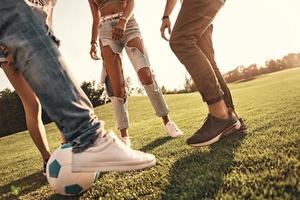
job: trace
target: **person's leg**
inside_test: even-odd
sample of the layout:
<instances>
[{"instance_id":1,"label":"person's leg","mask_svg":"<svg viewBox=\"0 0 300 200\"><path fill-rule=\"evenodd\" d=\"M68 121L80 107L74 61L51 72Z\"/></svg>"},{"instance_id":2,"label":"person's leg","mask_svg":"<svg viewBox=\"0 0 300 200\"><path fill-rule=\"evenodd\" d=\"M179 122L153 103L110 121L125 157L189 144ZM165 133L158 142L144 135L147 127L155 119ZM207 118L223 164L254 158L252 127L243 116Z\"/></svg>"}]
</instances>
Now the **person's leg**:
<instances>
[{"instance_id":1,"label":"person's leg","mask_svg":"<svg viewBox=\"0 0 300 200\"><path fill-rule=\"evenodd\" d=\"M62 131L67 140L71 142L73 148L72 161L72 172L105 171L121 171L141 169L155 165L156 161L155 156L130 149L121 143L112 132L104 134L103 125L94 114L92 106L87 97L76 82L65 64L56 46L47 35L43 22L38 19L24 1L18 0L2 0L0 7L1 18L0 23L0 45L4 46L9 49L9 53L13 55L13 59L17 68L23 75L27 82L39 99L44 109L55 122Z\"/></svg>"},{"instance_id":2,"label":"person's leg","mask_svg":"<svg viewBox=\"0 0 300 200\"><path fill-rule=\"evenodd\" d=\"M13 67L8 64L3 65L3 69L6 75L18 94L22 102L25 111L26 121L27 127L33 141L40 152L44 161L48 160L50 156L50 152L44 126L41 117L41 106L38 99L32 90L27 83L23 76L13 69Z\"/></svg>"},{"instance_id":3,"label":"person's leg","mask_svg":"<svg viewBox=\"0 0 300 200\"><path fill-rule=\"evenodd\" d=\"M121 51L117 46L112 43L104 46L101 43L101 51L104 64L104 67L106 71L107 76L105 82L108 95L111 100L117 122L118 128L121 134L121 138L129 137L127 130L129 127L129 123L128 104L126 94L125 83L122 66Z\"/></svg>"},{"instance_id":4,"label":"person's leg","mask_svg":"<svg viewBox=\"0 0 300 200\"><path fill-rule=\"evenodd\" d=\"M12 0L12 1L5 0L1 5L0 39L0 43L8 49L13 58L16 67L23 76L29 85L38 97L43 107L52 120L55 122L64 134L65 138L73 144L73 151L80 152L91 146L101 132L101 125L93 112L92 105L71 74L57 48L56 44L48 37L46 28L43 23L23 1Z\"/></svg>"},{"instance_id":5,"label":"person's leg","mask_svg":"<svg viewBox=\"0 0 300 200\"><path fill-rule=\"evenodd\" d=\"M164 124L167 132L170 136L175 137L182 135L182 131L178 128L174 122L172 122L169 116L169 110L162 93L157 83L156 82L155 77L153 73L150 68L150 64L147 52L140 35L138 29L137 31L136 37L128 36L129 39L126 42L125 46L128 56L136 70L140 81L142 84L155 111L157 116L162 118ZM135 21L130 21L128 26L135 24Z\"/></svg>"},{"instance_id":6,"label":"person's leg","mask_svg":"<svg viewBox=\"0 0 300 200\"><path fill-rule=\"evenodd\" d=\"M219 117L224 118L228 118L226 107L223 98L223 92L217 79L213 69L209 61L201 49L197 45L198 38L203 34L212 22L214 17L222 6L221 0L191 0L187 1L183 1L181 9L171 35L170 42L171 48L180 61L182 62L188 71L195 83L203 99L209 106L209 110Z\"/></svg>"},{"instance_id":7,"label":"person's leg","mask_svg":"<svg viewBox=\"0 0 300 200\"><path fill-rule=\"evenodd\" d=\"M129 58L136 70L139 78L152 104L152 105L156 112L156 115L163 118L164 122L168 123L169 122L169 118L168 116L169 110L166 103L161 91L156 82L153 74L150 68L150 62L149 64L147 53L142 40L141 41L140 37L135 37L126 43L126 47L125 48Z\"/></svg>"},{"instance_id":8,"label":"person's leg","mask_svg":"<svg viewBox=\"0 0 300 200\"><path fill-rule=\"evenodd\" d=\"M170 45L173 51L178 58L185 66L195 83L203 99L208 105L209 113L207 119L203 125L187 142L192 145L197 146L202 146L211 144L217 141L222 137L230 134L240 127L240 123L237 119L228 109L223 98L224 93L221 88L220 84L213 68L209 60L197 44L199 40L210 25L224 2L223 0L190 0L188 1L184 1L171 35L170 41Z\"/></svg>"},{"instance_id":9,"label":"person's leg","mask_svg":"<svg viewBox=\"0 0 300 200\"><path fill-rule=\"evenodd\" d=\"M212 23L209 27L198 40L197 44L206 56L211 64L212 67L215 73L222 90L224 94L223 98L225 102L228 109L231 109L240 121L241 125L241 128L237 131L242 132L246 131L247 127L243 118L240 118L238 114L236 113L234 105L232 96L230 91L225 80L222 75L216 63L212 39L213 27Z\"/></svg>"},{"instance_id":10,"label":"person's leg","mask_svg":"<svg viewBox=\"0 0 300 200\"><path fill-rule=\"evenodd\" d=\"M221 88L224 93L223 98L225 102L227 107L234 109L234 106L232 96L230 91L218 67L215 60L215 56L212 39L213 27L212 23L201 36L201 37L198 38L197 43L197 44L209 61L213 69Z\"/></svg>"},{"instance_id":11,"label":"person's leg","mask_svg":"<svg viewBox=\"0 0 300 200\"><path fill-rule=\"evenodd\" d=\"M146 87L153 84L154 81L153 80L154 78L150 69L151 68L145 67L143 68L141 68L137 73L140 81L144 87ZM171 121L171 120L168 114L166 114L161 117L163 121L164 125L165 125ZM128 43L128 47L136 47L136 43L135 45L133 41L131 41Z\"/></svg>"}]
</instances>

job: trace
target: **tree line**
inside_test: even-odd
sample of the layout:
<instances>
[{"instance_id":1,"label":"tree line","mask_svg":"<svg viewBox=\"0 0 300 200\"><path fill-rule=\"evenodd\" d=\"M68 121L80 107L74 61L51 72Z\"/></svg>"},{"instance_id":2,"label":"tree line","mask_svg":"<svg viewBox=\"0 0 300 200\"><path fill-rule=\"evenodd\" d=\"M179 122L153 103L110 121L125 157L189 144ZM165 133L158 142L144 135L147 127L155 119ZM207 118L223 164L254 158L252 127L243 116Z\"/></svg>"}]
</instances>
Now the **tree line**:
<instances>
[{"instance_id":1,"label":"tree line","mask_svg":"<svg viewBox=\"0 0 300 200\"><path fill-rule=\"evenodd\" d=\"M235 68L235 69L224 74L224 77L227 83L231 83L239 81L246 80L253 78L256 76L264 74L276 72L278 71L296 67L300 66L300 53L296 54L297 53L291 53L281 58L283 59L278 59L276 60L272 59L265 62L265 66L258 66L257 64L253 64L249 66L245 67L246 66L239 66Z\"/></svg>"},{"instance_id":2,"label":"tree line","mask_svg":"<svg viewBox=\"0 0 300 200\"><path fill-rule=\"evenodd\" d=\"M223 76L227 83L231 83L240 82L253 79L254 78L259 75L276 72L278 71L296 67L300 67L300 53L291 53L281 58L283 59L277 59L275 60L273 59L266 61L264 66L259 66L256 64L252 64L246 67L242 65L235 68L235 69L223 74ZM185 79L183 86L183 89L177 90L179 89L169 90L164 87L166 86L162 86L161 91L162 89L163 94L172 94L189 93L198 91L196 86L191 77L186 76Z\"/></svg>"},{"instance_id":3,"label":"tree line","mask_svg":"<svg viewBox=\"0 0 300 200\"><path fill-rule=\"evenodd\" d=\"M7 88L6 90L0 91L0 137L6 136L18 132L23 131L27 129L24 109L21 101L17 93ZM102 105L108 102L109 100L104 87L96 84L94 80L90 82L83 82L81 85L82 90L83 90L91 102L94 108L95 107ZM48 124L52 121L43 109L42 117L44 124Z\"/></svg>"}]
</instances>

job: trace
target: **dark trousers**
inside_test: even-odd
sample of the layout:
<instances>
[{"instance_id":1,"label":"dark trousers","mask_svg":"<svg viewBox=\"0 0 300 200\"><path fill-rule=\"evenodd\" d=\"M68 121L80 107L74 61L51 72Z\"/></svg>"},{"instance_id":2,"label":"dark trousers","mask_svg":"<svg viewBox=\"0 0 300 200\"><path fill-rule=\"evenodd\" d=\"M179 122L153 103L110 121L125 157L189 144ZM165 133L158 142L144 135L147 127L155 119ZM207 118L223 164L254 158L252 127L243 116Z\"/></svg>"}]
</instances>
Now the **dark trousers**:
<instances>
[{"instance_id":1,"label":"dark trousers","mask_svg":"<svg viewBox=\"0 0 300 200\"><path fill-rule=\"evenodd\" d=\"M229 89L220 71L217 66L215 59L212 38L213 27L212 23L214 18L225 2L222 0L184 0L179 14L171 35L170 44L171 48L182 64L186 67L197 87L204 101L209 105L217 102L223 99L228 107L234 108L232 97Z\"/></svg>"}]
</instances>

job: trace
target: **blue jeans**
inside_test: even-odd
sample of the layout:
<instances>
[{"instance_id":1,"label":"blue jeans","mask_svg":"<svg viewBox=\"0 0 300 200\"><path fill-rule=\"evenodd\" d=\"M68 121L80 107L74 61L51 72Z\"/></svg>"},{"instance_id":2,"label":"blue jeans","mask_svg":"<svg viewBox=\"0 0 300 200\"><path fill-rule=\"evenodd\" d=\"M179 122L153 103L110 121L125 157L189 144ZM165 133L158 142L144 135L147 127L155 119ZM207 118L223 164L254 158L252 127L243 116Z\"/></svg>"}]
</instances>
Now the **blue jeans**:
<instances>
[{"instance_id":1,"label":"blue jeans","mask_svg":"<svg viewBox=\"0 0 300 200\"><path fill-rule=\"evenodd\" d=\"M1 0L0 7L0 44L8 48L9 52L13 57L14 63L18 71L23 74L26 80L38 97L44 109L63 133L66 139L72 143L74 153L81 152L91 146L101 132L101 123L94 114L91 103L74 79L64 61L56 45L47 34L47 30L42 20L37 17L29 6L22 0Z\"/></svg>"}]
</instances>

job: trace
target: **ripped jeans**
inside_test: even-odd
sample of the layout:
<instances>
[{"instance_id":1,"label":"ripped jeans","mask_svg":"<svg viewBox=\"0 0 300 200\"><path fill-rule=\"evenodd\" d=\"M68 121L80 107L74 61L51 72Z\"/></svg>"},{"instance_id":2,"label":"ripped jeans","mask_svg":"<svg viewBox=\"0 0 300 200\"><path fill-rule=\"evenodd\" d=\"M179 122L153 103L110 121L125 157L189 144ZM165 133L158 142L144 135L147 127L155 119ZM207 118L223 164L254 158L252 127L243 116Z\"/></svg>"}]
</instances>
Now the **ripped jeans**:
<instances>
[{"instance_id":1,"label":"ripped jeans","mask_svg":"<svg viewBox=\"0 0 300 200\"><path fill-rule=\"evenodd\" d=\"M22 0L1 0L0 7L0 46L5 46L8 50L8 54L12 55L16 68L24 77L39 99L43 107L50 117L58 126L63 133L66 140L70 141L73 147L73 152L80 152L90 147L101 133L103 124L98 120L93 111L92 105L89 100L75 80L57 48L57 45L49 38L44 22L35 15L30 7ZM2 58L5 62L6 51Z\"/></svg>"},{"instance_id":2,"label":"ripped jeans","mask_svg":"<svg viewBox=\"0 0 300 200\"><path fill-rule=\"evenodd\" d=\"M119 19L110 19L105 21L101 21L100 28L100 35L99 39L103 47L109 46L114 53L122 58L122 52L124 48L133 66L137 72L143 68L150 68L150 64L148 56L146 49L143 43L143 53L138 48L126 46L128 42L135 38L142 38L138 25L133 16L129 20L126 26L123 36L120 40L112 40L112 32L113 28L117 25ZM129 128L128 103L126 97L122 98L113 96L113 93L110 80L106 73L105 69L114 66L108 66L103 57L104 63L104 67L102 71L101 80L102 83L105 83L108 94L112 102L115 113L119 130ZM143 85L143 86L158 117L168 116L169 110L161 91L155 80L153 72L152 74L153 83L149 85ZM151 73L153 71L150 69Z\"/></svg>"}]
</instances>

